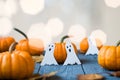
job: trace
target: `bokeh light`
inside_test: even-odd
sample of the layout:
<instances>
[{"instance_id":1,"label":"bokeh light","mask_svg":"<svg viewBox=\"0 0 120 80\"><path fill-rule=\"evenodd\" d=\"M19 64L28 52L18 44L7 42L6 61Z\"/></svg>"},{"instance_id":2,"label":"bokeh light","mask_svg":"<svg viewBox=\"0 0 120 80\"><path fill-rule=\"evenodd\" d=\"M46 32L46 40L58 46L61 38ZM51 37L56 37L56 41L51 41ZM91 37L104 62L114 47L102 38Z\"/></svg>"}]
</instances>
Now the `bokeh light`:
<instances>
[{"instance_id":1,"label":"bokeh light","mask_svg":"<svg viewBox=\"0 0 120 80\"><path fill-rule=\"evenodd\" d=\"M77 48L79 48L79 44L81 40L85 37L86 37L86 30L82 25L78 24L71 26L68 32L68 35L74 36L73 37L69 39L76 44Z\"/></svg>"},{"instance_id":2,"label":"bokeh light","mask_svg":"<svg viewBox=\"0 0 120 80\"><path fill-rule=\"evenodd\" d=\"M103 44L105 44L107 40L107 36L106 33L99 29L92 31L91 36L93 36L95 38L100 39Z\"/></svg>"},{"instance_id":3,"label":"bokeh light","mask_svg":"<svg viewBox=\"0 0 120 80\"><path fill-rule=\"evenodd\" d=\"M64 26L62 21L58 18L52 18L51 20L50 18L46 26L46 30L48 31L48 34L50 34L54 37L55 37L61 34L63 31Z\"/></svg>"},{"instance_id":4,"label":"bokeh light","mask_svg":"<svg viewBox=\"0 0 120 80\"><path fill-rule=\"evenodd\" d=\"M20 0L20 4L23 11L23 12L31 15L35 15L42 11L44 9L44 5L45 1L43 0Z\"/></svg>"},{"instance_id":5,"label":"bokeh light","mask_svg":"<svg viewBox=\"0 0 120 80\"><path fill-rule=\"evenodd\" d=\"M116 8L120 6L120 0L104 0L107 6L109 7Z\"/></svg>"},{"instance_id":6,"label":"bokeh light","mask_svg":"<svg viewBox=\"0 0 120 80\"><path fill-rule=\"evenodd\" d=\"M4 36L8 35L11 31L13 27L12 28L12 24L11 21L7 18L0 18L0 36Z\"/></svg>"},{"instance_id":7,"label":"bokeh light","mask_svg":"<svg viewBox=\"0 0 120 80\"><path fill-rule=\"evenodd\" d=\"M45 48L50 42L51 44L52 39L51 34L47 33L46 28L44 23L38 23L31 25L30 29L29 29L27 34L29 38L36 38L41 39L44 43Z\"/></svg>"},{"instance_id":8,"label":"bokeh light","mask_svg":"<svg viewBox=\"0 0 120 80\"><path fill-rule=\"evenodd\" d=\"M15 0L0 0L0 16L10 17L16 13L17 11L17 6Z\"/></svg>"}]
</instances>

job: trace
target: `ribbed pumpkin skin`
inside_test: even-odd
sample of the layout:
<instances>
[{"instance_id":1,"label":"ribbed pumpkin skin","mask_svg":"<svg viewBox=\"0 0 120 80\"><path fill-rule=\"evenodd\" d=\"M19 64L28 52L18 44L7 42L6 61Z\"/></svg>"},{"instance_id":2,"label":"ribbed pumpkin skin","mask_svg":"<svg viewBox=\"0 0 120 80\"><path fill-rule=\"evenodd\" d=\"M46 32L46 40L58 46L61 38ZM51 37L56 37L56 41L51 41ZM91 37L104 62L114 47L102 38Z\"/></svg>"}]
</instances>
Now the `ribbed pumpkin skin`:
<instances>
[{"instance_id":1,"label":"ribbed pumpkin skin","mask_svg":"<svg viewBox=\"0 0 120 80\"><path fill-rule=\"evenodd\" d=\"M30 53L31 54L30 52L28 40L26 39L22 39L24 40L20 40L18 44L16 46L16 50L26 51Z\"/></svg>"},{"instance_id":2,"label":"ribbed pumpkin skin","mask_svg":"<svg viewBox=\"0 0 120 80\"><path fill-rule=\"evenodd\" d=\"M80 52L85 53L88 49L89 45L88 44L88 39L87 38L83 39L80 43Z\"/></svg>"},{"instance_id":3,"label":"ribbed pumpkin skin","mask_svg":"<svg viewBox=\"0 0 120 80\"><path fill-rule=\"evenodd\" d=\"M99 64L104 68L110 70L120 70L120 46L116 47L118 46L103 46L100 50L98 54L98 64Z\"/></svg>"},{"instance_id":4,"label":"ribbed pumpkin skin","mask_svg":"<svg viewBox=\"0 0 120 80\"><path fill-rule=\"evenodd\" d=\"M66 50L65 47L65 43L55 43L54 56L57 62L61 64L64 62L67 56Z\"/></svg>"},{"instance_id":5,"label":"ribbed pumpkin skin","mask_svg":"<svg viewBox=\"0 0 120 80\"><path fill-rule=\"evenodd\" d=\"M55 45L54 56L56 60L59 64L63 64L67 56L66 49L65 48L65 44L67 43L62 42L64 43L55 43ZM77 50L76 46L72 43L73 46L76 54L77 54Z\"/></svg>"},{"instance_id":6,"label":"ribbed pumpkin skin","mask_svg":"<svg viewBox=\"0 0 120 80\"><path fill-rule=\"evenodd\" d=\"M22 51L13 51L12 53L8 52L4 52L0 54L0 79L21 79L31 77L33 73L34 69L34 61L33 61L31 56L30 56L28 52Z\"/></svg>"},{"instance_id":7,"label":"ribbed pumpkin skin","mask_svg":"<svg viewBox=\"0 0 120 80\"><path fill-rule=\"evenodd\" d=\"M0 52L8 51L9 48L12 43L16 41L15 40L13 37L0 37Z\"/></svg>"}]
</instances>

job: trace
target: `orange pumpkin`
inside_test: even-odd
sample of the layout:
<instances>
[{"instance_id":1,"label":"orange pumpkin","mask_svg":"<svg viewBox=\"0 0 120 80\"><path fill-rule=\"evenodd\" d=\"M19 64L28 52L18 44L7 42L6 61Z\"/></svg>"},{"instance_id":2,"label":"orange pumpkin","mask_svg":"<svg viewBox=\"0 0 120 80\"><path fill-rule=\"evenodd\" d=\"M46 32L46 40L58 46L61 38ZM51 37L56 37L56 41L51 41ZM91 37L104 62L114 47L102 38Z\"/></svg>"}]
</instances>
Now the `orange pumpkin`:
<instances>
[{"instance_id":1,"label":"orange pumpkin","mask_svg":"<svg viewBox=\"0 0 120 80\"><path fill-rule=\"evenodd\" d=\"M64 41L65 39L71 37L67 35L62 38L60 43L55 43L55 45L54 56L56 60L59 64L63 64L67 56L66 49L65 50L65 45L66 43ZM75 44L72 43L72 44L74 48L76 54L77 52L77 46L76 48Z\"/></svg>"},{"instance_id":2,"label":"orange pumpkin","mask_svg":"<svg viewBox=\"0 0 120 80\"><path fill-rule=\"evenodd\" d=\"M25 39L20 40L18 44L17 46L16 44L16 49L19 50L27 51L32 55L39 55L43 53L44 49L44 45L42 41L42 40L35 38L30 38L28 39L27 35L18 29L16 28L13 29L20 33L25 37Z\"/></svg>"},{"instance_id":3,"label":"orange pumpkin","mask_svg":"<svg viewBox=\"0 0 120 80\"><path fill-rule=\"evenodd\" d=\"M116 46L103 46L100 50L98 54L98 64L102 66L104 68L110 70L120 70L120 46L118 46L120 43L119 41L119 44Z\"/></svg>"},{"instance_id":4,"label":"orange pumpkin","mask_svg":"<svg viewBox=\"0 0 120 80\"><path fill-rule=\"evenodd\" d=\"M12 51L14 47L16 44L17 43L13 43L11 46L9 51L4 52L0 54L0 79L21 79L31 77L33 75L34 67L34 62L32 58L28 52L24 51L19 51L15 50L17 51Z\"/></svg>"},{"instance_id":5,"label":"orange pumpkin","mask_svg":"<svg viewBox=\"0 0 120 80\"><path fill-rule=\"evenodd\" d=\"M0 37L0 52L2 52L7 51L12 43L16 41L15 40L13 37Z\"/></svg>"},{"instance_id":6,"label":"orange pumpkin","mask_svg":"<svg viewBox=\"0 0 120 80\"><path fill-rule=\"evenodd\" d=\"M80 43L80 52L82 53L86 53L89 47L88 40L88 38L84 38ZM97 48L100 49L102 46L102 42L98 39L96 37L95 41L96 41Z\"/></svg>"}]
</instances>

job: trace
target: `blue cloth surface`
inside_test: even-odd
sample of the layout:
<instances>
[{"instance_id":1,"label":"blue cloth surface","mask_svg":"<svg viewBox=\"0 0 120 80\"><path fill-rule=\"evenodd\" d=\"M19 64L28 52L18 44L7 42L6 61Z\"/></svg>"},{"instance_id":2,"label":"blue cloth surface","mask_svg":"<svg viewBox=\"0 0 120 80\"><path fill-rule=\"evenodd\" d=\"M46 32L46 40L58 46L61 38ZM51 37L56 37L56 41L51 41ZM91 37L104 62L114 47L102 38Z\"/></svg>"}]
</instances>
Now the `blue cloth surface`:
<instances>
[{"instance_id":1,"label":"blue cloth surface","mask_svg":"<svg viewBox=\"0 0 120 80\"><path fill-rule=\"evenodd\" d=\"M78 65L77 64L73 65L69 65L65 66L61 65L56 65L58 66L54 65L40 66L40 63L36 63L35 70L34 69L34 74L38 73L40 74L44 74L49 73L54 71L58 71L58 73L54 76L47 79L49 80L76 80L78 79L78 75L81 74L89 74L98 73L104 76L106 78L103 80L120 80L120 78L111 76L108 74L104 72L113 72L115 71L110 71L106 70L99 65L97 61L97 55L87 55L87 56L83 54L78 54L78 57L82 64Z\"/></svg>"}]
</instances>

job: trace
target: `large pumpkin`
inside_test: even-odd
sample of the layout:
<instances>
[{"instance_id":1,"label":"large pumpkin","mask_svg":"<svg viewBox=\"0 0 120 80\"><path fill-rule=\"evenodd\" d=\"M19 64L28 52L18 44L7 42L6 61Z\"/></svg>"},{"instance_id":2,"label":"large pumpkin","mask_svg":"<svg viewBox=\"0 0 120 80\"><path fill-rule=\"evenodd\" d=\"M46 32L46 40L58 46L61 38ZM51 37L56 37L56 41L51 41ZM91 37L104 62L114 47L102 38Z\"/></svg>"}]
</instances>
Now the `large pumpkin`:
<instances>
[{"instance_id":1,"label":"large pumpkin","mask_svg":"<svg viewBox=\"0 0 120 80\"><path fill-rule=\"evenodd\" d=\"M44 49L44 45L42 41L42 40L35 38L30 38L28 39L27 35L18 29L16 28L13 29L20 33L26 38L21 40L20 40L17 46L16 47L17 51L18 50L28 51L31 55L39 55L43 53Z\"/></svg>"},{"instance_id":2,"label":"large pumpkin","mask_svg":"<svg viewBox=\"0 0 120 80\"><path fill-rule=\"evenodd\" d=\"M80 43L80 52L82 53L86 53L89 47L88 40L88 38L84 38ZM101 41L100 40L96 38L95 40L96 42L97 47L99 50L102 46L103 45Z\"/></svg>"},{"instance_id":3,"label":"large pumpkin","mask_svg":"<svg viewBox=\"0 0 120 80\"><path fill-rule=\"evenodd\" d=\"M12 51L12 49L15 45L17 43L12 44L12 47L10 47L10 50L2 53L0 55L0 79L21 79L31 77L33 75L34 67L34 62L32 58L28 52L22 51Z\"/></svg>"},{"instance_id":4,"label":"large pumpkin","mask_svg":"<svg viewBox=\"0 0 120 80\"><path fill-rule=\"evenodd\" d=\"M65 39L71 37L68 35L64 35L66 36L63 36L60 43L55 43L55 45L54 56L56 60L59 64L63 64L67 56L66 49L65 50L65 45L66 43L64 41ZM75 44L73 42L72 44L74 48L76 54L77 52L77 48Z\"/></svg>"},{"instance_id":5,"label":"large pumpkin","mask_svg":"<svg viewBox=\"0 0 120 80\"><path fill-rule=\"evenodd\" d=\"M110 70L120 70L120 46L118 46L120 43L120 41L117 46L103 46L100 50L98 54L98 64L99 64L104 68Z\"/></svg>"},{"instance_id":6,"label":"large pumpkin","mask_svg":"<svg viewBox=\"0 0 120 80\"><path fill-rule=\"evenodd\" d=\"M9 36L10 37L0 37L0 52L8 51L9 48L12 43L16 41L15 40L14 38Z\"/></svg>"}]
</instances>

